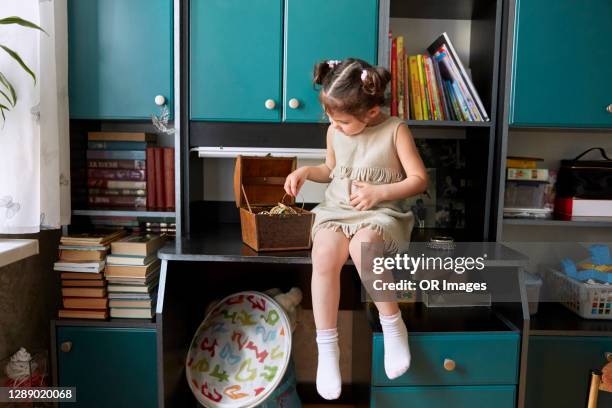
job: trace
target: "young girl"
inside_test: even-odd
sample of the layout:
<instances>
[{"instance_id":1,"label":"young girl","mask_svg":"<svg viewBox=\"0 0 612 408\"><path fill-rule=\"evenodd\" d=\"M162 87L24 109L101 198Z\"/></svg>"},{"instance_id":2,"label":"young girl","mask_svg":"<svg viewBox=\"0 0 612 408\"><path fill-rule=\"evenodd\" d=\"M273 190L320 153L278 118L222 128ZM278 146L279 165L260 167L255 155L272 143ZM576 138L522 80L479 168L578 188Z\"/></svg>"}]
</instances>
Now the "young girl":
<instances>
[{"instance_id":1,"label":"young girl","mask_svg":"<svg viewBox=\"0 0 612 408\"><path fill-rule=\"evenodd\" d=\"M390 80L390 73L382 67L374 67L360 59L347 59L343 61L325 61L315 66L314 83L321 86L320 100L331 123L327 132L327 151L325 164L302 167L288 175L284 186L287 193L295 197L306 180L323 183L329 182L324 201L313 210L316 215L312 232L313 238L312 260L313 268L311 285L314 318L317 331L318 363L316 382L318 392L324 399L337 399L341 391L337 326L340 289L340 270L350 254L361 276L361 242L384 242L385 253L401 251L409 241L415 218L411 211L404 212L401 200L425 191L427 186L426 171L408 127L399 118L386 116L381 109L385 102L385 89ZM407 331L396 302L376 302L384 335L384 361L386 374L391 379L398 377L409 368L410 360Z\"/></svg>"}]
</instances>

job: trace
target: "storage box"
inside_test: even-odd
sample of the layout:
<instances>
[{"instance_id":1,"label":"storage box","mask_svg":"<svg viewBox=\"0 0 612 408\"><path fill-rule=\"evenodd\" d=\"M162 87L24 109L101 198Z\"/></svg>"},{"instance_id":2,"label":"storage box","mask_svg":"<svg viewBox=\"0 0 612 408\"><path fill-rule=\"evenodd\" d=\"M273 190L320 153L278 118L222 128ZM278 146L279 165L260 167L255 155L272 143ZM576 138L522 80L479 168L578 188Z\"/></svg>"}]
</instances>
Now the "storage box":
<instances>
[{"instance_id":1,"label":"storage box","mask_svg":"<svg viewBox=\"0 0 612 408\"><path fill-rule=\"evenodd\" d=\"M508 180L506 183L504 208L544 208L546 203L546 194L548 182L534 181L520 181Z\"/></svg>"},{"instance_id":2,"label":"storage box","mask_svg":"<svg viewBox=\"0 0 612 408\"><path fill-rule=\"evenodd\" d=\"M242 239L245 244L257 251L279 251L305 249L311 248L311 231L314 220L314 214L295 205L295 199L285 194L284 185L286 177L296 168L296 157L263 157L243 156L239 155L236 160L234 176L234 191L236 204L240 212ZM294 209L298 213L294 214L270 215L260 213L269 210L284 200L284 203Z\"/></svg>"}]
</instances>

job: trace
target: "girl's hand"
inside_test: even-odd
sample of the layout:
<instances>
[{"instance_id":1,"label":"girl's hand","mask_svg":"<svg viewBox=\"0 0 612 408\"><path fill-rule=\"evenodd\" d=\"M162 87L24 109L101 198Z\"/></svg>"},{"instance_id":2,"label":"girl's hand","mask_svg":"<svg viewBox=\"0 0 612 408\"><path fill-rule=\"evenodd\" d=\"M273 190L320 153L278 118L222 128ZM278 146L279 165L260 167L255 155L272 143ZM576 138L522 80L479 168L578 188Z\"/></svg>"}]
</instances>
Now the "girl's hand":
<instances>
[{"instance_id":1,"label":"girl's hand","mask_svg":"<svg viewBox=\"0 0 612 408\"><path fill-rule=\"evenodd\" d=\"M357 181L353 181L352 184L350 200L350 205L361 211L368 210L375 206L383 200L382 193L382 189L380 185L373 185L365 182Z\"/></svg>"},{"instance_id":2,"label":"girl's hand","mask_svg":"<svg viewBox=\"0 0 612 408\"><path fill-rule=\"evenodd\" d=\"M308 178L309 168L306 166L297 169L288 175L285 182L284 187L286 193L292 197L296 197L304 183Z\"/></svg>"}]
</instances>

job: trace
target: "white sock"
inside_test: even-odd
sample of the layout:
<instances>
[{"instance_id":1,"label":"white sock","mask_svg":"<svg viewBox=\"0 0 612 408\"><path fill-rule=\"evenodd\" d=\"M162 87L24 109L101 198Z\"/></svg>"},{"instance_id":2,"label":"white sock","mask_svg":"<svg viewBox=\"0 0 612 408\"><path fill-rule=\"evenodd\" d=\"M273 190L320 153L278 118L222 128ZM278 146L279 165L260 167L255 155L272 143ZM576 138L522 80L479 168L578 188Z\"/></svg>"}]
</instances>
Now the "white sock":
<instances>
[{"instance_id":1,"label":"white sock","mask_svg":"<svg viewBox=\"0 0 612 408\"><path fill-rule=\"evenodd\" d=\"M339 364L339 353L337 328L329 329L317 330L316 340L318 348L318 362L316 380L316 387L319 394L324 398L328 400L336 399L340 396L341 390L341 378Z\"/></svg>"},{"instance_id":2,"label":"white sock","mask_svg":"<svg viewBox=\"0 0 612 408\"><path fill-rule=\"evenodd\" d=\"M406 372L410 366L411 358L408 342L408 333L401 316L401 311L393 315L385 315L379 314L380 321L383 332L384 342L384 363L386 375L390 379L394 379L400 376Z\"/></svg>"}]
</instances>

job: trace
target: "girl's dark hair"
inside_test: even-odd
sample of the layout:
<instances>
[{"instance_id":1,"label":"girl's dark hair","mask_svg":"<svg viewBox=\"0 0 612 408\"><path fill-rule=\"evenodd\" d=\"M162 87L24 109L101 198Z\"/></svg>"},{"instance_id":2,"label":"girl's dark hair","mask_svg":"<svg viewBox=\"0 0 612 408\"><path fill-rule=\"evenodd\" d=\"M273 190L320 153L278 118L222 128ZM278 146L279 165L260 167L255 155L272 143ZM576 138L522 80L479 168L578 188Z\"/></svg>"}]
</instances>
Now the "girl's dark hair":
<instances>
[{"instance_id":1,"label":"girl's dark hair","mask_svg":"<svg viewBox=\"0 0 612 408\"><path fill-rule=\"evenodd\" d=\"M359 117L374 106L382 106L386 104L385 91L387 86L391 79L391 75L388 70L382 67L376 67L360 59L349 58L342 61L325 60L315 65L313 83L322 87L318 98L326 111L339 111Z\"/></svg>"}]
</instances>

